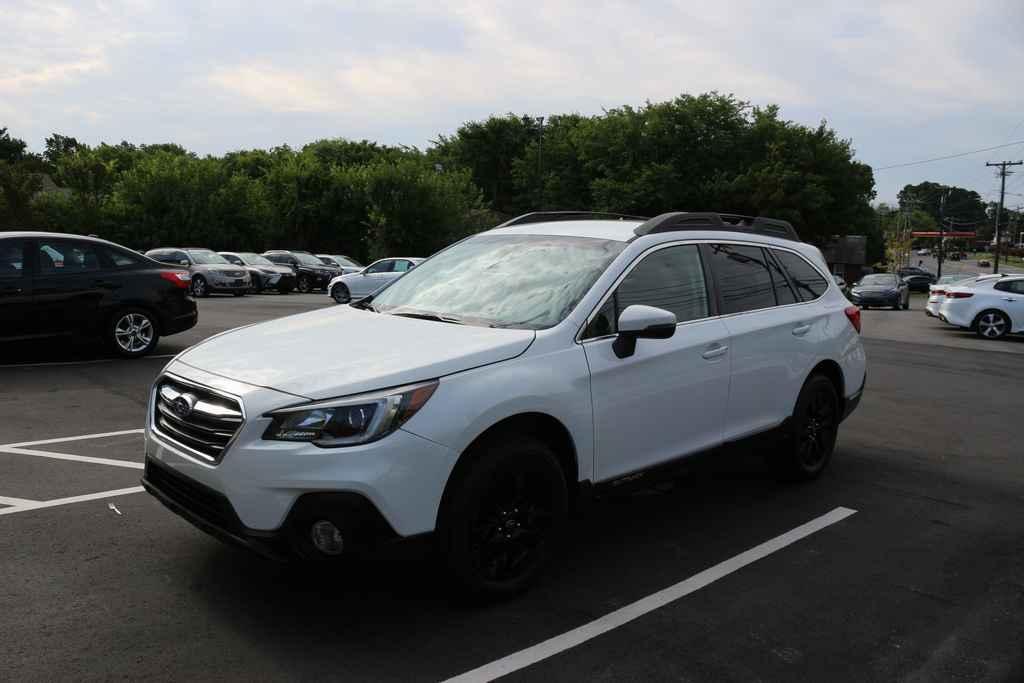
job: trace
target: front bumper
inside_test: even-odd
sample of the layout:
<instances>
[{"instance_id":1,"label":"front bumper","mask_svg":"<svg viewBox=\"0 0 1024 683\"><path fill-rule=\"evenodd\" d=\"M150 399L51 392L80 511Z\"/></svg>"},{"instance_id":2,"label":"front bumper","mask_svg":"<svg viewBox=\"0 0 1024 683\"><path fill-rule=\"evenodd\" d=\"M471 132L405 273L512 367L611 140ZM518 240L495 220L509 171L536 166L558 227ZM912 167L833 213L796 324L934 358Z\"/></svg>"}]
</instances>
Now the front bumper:
<instances>
[{"instance_id":1,"label":"front bumper","mask_svg":"<svg viewBox=\"0 0 1024 683\"><path fill-rule=\"evenodd\" d=\"M889 295L876 295L872 294L866 295L858 295L851 293L849 298L852 303L863 306L895 306L901 304L901 298L899 294Z\"/></svg>"},{"instance_id":2,"label":"front bumper","mask_svg":"<svg viewBox=\"0 0 1024 683\"><path fill-rule=\"evenodd\" d=\"M246 419L215 466L153 430L155 392L151 393L145 438L146 460L224 497L246 533L280 531L299 501L309 494L346 493L364 498L398 536L409 536L434 531L441 497L458 455L449 448L401 429L376 442L328 450L310 444L266 441L262 437L271 419L263 417L268 411L295 403L295 396L218 377L176 361L168 367L168 371L190 381L230 394L242 403Z\"/></svg>"}]
</instances>

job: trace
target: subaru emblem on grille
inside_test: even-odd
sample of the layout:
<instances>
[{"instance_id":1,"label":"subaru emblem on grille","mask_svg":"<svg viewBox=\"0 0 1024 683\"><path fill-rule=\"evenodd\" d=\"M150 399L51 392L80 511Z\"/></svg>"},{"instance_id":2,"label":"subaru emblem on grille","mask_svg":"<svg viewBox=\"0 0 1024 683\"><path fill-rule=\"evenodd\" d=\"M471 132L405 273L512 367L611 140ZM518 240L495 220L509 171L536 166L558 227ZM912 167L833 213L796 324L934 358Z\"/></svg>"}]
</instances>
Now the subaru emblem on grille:
<instances>
[{"instance_id":1,"label":"subaru emblem on grille","mask_svg":"<svg viewBox=\"0 0 1024 683\"><path fill-rule=\"evenodd\" d=\"M172 404L172 408L175 414L182 419L186 418L191 414L197 400L197 397L191 394L185 393L177 397Z\"/></svg>"}]
</instances>

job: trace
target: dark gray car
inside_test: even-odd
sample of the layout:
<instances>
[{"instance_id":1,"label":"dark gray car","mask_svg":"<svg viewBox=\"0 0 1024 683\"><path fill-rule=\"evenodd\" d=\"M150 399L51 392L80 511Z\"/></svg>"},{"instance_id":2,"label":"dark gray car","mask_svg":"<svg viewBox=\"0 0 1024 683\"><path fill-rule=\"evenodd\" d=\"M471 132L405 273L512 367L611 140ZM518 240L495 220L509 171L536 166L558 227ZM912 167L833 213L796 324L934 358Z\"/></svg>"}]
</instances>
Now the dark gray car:
<instances>
[{"instance_id":1,"label":"dark gray car","mask_svg":"<svg viewBox=\"0 0 1024 683\"><path fill-rule=\"evenodd\" d=\"M236 296L243 296L250 288L250 277L245 269L231 263L212 250L201 248L160 248L146 252L146 256L163 263L187 267L191 273L192 293L195 297L204 297L214 293L230 293Z\"/></svg>"}]
</instances>

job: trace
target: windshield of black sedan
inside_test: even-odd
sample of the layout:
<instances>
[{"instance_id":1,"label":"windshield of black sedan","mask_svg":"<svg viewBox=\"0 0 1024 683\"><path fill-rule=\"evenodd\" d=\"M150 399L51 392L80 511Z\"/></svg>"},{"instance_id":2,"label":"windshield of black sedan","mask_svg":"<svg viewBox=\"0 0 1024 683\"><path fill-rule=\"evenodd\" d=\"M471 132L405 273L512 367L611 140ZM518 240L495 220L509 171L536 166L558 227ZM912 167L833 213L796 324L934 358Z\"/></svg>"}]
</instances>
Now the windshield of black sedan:
<instances>
[{"instance_id":1,"label":"windshield of black sedan","mask_svg":"<svg viewBox=\"0 0 1024 683\"><path fill-rule=\"evenodd\" d=\"M384 313L400 309L425 313L471 323L525 329L543 329L557 324L568 315L594 282L626 245L622 242L592 238L536 235L502 235L488 234L468 239L449 248L417 266L372 299L373 308Z\"/></svg>"},{"instance_id":2,"label":"windshield of black sedan","mask_svg":"<svg viewBox=\"0 0 1024 683\"><path fill-rule=\"evenodd\" d=\"M861 286L889 286L893 287L897 286L897 281L895 276L891 274L874 274L865 276L858 284Z\"/></svg>"}]
</instances>

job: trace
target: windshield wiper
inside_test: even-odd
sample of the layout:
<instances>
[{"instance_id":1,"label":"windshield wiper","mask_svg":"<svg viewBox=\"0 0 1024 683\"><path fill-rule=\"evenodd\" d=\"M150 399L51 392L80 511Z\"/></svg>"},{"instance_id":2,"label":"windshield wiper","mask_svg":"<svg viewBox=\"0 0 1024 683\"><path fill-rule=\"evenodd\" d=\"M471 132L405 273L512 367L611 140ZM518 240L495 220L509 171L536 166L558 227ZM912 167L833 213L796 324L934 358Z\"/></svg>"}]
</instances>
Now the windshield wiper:
<instances>
[{"instance_id":1,"label":"windshield wiper","mask_svg":"<svg viewBox=\"0 0 1024 683\"><path fill-rule=\"evenodd\" d=\"M362 298L356 301L351 303L350 306L360 309L367 310L377 313L380 312L370 303L374 297L371 295Z\"/></svg>"},{"instance_id":2,"label":"windshield wiper","mask_svg":"<svg viewBox=\"0 0 1024 683\"><path fill-rule=\"evenodd\" d=\"M435 321L460 325L467 324L465 320L457 316L445 315L433 312L410 308L398 307L384 312L388 314L396 316Z\"/></svg>"}]
</instances>

